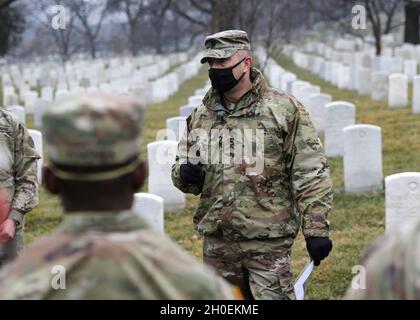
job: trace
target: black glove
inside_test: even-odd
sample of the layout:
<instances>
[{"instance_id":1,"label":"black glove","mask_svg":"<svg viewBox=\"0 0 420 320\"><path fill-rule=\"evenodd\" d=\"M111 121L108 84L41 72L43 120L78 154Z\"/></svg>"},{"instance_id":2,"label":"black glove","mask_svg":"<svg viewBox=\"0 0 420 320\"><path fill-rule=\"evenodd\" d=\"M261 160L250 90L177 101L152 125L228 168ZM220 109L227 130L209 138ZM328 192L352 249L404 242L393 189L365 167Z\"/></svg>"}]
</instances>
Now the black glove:
<instances>
[{"instance_id":1,"label":"black glove","mask_svg":"<svg viewBox=\"0 0 420 320\"><path fill-rule=\"evenodd\" d=\"M327 237L310 237L306 238L306 246L310 256L313 260L315 266L318 266L322 260L328 256L330 251L332 250L333 245L331 240Z\"/></svg>"},{"instance_id":2,"label":"black glove","mask_svg":"<svg viewBox=\"0 0 420 320\"><path fill-rule=\"evenodd\" d=\"M202 187L204 180L205 173L203 170L203 165L200 163L196 164L192 164L192 163L188 161L180 165L180 177L183 183L188 184L194 184L199 186Z\"/></svg>"}]
</instances>

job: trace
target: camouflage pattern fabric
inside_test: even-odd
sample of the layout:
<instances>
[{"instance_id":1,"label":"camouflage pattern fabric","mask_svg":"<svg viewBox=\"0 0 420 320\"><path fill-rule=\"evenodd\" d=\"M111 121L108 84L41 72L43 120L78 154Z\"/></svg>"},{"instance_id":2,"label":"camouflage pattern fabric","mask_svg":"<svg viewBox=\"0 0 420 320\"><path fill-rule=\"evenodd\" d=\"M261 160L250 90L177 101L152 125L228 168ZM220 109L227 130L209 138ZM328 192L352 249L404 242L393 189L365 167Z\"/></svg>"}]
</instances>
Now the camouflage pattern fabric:
<instances>
[{"instance_id":1,"label":"camouflage pattern fabric","mask_svg":"<svg viewBox=\"0 0 420 320\"><path fill-rule=\"evenodd\" d=\"M304 108L294 97L268 87L261 72L252 67L251 76L253 83L252 90L243 96L232 111L224 107L219 94L212 88L206 95L202 103L187 120L187 129L179 145L176 161L172 168L172 181L181 191L197 195L201 193L200 201L194 217L195 226L202 235L209 236L220 234L226 241L237 241L254 239L295 238L301 223L304 237L328 237L329 224L327 216L332 204L332 183L328 164L319 138ZM228 135L231 131L242 132L248 129L263 131L263 145L264 149L262 170L257 174L246 172L250 169L256 165L247 163L235 164L233 159L228 163L214 161L213 157L221 159L221 154L233 158L235 150L222 148L220 141L228 136L228 144L235 145L238 137ZM205 178L203 188L193 184L185 185L180 178L180 166L195 147L204 151L205 147L211 151L207 163L202 154L197 153L197 158L204 162ZM200 139L196 144L191 135L198 130L205 133L210 139ZM215 128L224 134L217 139L211 139ZM255 139L252 144L253 149L257 148Z\"/></svg>"},{"instance_id":2,"label":"camouflage pattern fabric","mask_svg":"<svg viewBox=\"0 0 420 320\"><path fill-rule=\"evenodd\" d=\"M420 300L420 219L413 223L405 224L398 230L375 241L373 245L366 251L363 259L360 265L365 268L365 279L357 279L364 274L359 274L352 282L356 283L354 288L353 283L349 286L345 299L364 300ZM363 283L365 287L360 287Z\"/></svg>"},{"instance_id":3,"label":"camouflage pattern fabric","mask_svg":"<svg viewBox=\"0 0 420 320\"><path fill-rule=\"evenodd\" d=\"M293 274L291 268L291 247L293 243L293 238L280 239L256 240L233 242L228 242L216 237L205 237L203 245L204 262L218 270L219 274L232 284L238 286L246 299L269 300L294 300L295 298L293 283Z\"/></svg>"},{"instance_id":4,"label":"camouflage pattern fabric","mask_svg":"<svg viewBox=\"0 0 420 320\"><path fill-rule=\"evenodd\" d=\"M22 250L24 246L23 239L24 215L37 206L38 202L37 161L40 157L35 149L34 143L27 130L23 124L12 114L3 108L0 108L0 188L2 191L2 196L6 197L5 204L10 211L9 217L18 223L14 238L6 244L3 245L0 251L0 266L16 257Z\"/></svg>"},{"instance_id":5,"label":"camouflage pattern fabric","mask_svg":"<svg viewBox=\"0 0 420 320\"><path fill-rule=\"evenodd\" d=\"M47 109L43 116L45 143L45 149L50 161L56 164L78 166L98 166L119 165L130 159L139 155L142 135L142 122L144 109L134 97L113 95L101 93L91 93L78 96L69 96L58 101Z\"/></svg>"},{"instance_id":6,"label":"camouflage pattern fabric","mask_svg":"<svg viewBox=\"0 0 420 320\"><path fill-rule=\"evenodd\" d=\"M13 263L4 268L0 274L0 299L234 299L238 297L233 288L211 270L196 261L169 239L150 230L143 220L130 211L110 212L79 212L66 215L65 220L56 232L35 242ZM52 271L54 266L63 266L65 271L65 289L53 285L55 275Z\"/></svg>"},{"instance_id":7,"label":"camouflage pattern fabric","mask_svg":"<svg viewBox=\"0 0 420 320\"><path fill-rule=\"evenodd\" d=\"M208 58L212 58L221 59L230 57L239 50L251 50L251 47L248 36L246 32L241 30L227 30L206 37L205 41L205 45L206 51L201 61L202 64L207 62Z\"/></svg>"}]
</instances>

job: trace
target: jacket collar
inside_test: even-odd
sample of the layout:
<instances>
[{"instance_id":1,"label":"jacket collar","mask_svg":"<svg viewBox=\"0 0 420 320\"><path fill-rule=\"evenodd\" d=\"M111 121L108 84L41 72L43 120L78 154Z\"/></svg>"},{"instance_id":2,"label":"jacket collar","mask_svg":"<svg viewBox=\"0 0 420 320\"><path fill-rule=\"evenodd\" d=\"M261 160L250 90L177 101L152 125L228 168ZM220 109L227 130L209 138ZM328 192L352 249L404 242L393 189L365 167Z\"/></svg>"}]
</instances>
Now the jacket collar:
<instances>
[{"instance_id":1,"label":"jacket collar","mask_svg":"<svg viewBox=\"0 0 420 320\"><path fill-rule=\"evenodd\" d=\"M235 107L233 111L229 111L223 104L223 101L221 96L216 90L212 88L208 91L203 100L203 103L209 112L222 112L226 115L235 116L251 115L257 112L255 104L260 101L264 93L267 89L267 84L265 78L259 69L252 67L251 71L252 89L247 93L237 102Z\"/></svg>"}]
</instances>

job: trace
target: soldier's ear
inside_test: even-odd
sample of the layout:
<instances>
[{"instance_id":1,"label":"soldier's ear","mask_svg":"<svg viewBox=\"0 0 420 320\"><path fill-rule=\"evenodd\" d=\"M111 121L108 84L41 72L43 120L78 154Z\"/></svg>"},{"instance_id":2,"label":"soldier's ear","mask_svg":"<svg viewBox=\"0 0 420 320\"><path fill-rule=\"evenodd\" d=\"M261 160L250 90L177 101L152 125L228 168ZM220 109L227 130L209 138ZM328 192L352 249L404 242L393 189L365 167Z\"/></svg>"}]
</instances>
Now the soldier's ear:
<instances>
[{"instance_id":1,"label":"soldier's ear","mask_svg":"<svg viewBox=\"0 0 420 320\"><path fill-rule=\"evenodd\" d=\"M147 163L144 161L142 161L137 167L134 172L132 178L132 184L133 190L137 192L143 185L146 178L148 174L148 170Z\"/></svg>"},{"instance_id":2,"label":"soldier's ear","mask_svg":"<svg viewBox=\"0 0 420 320\"><path fill-rule=\"evenodd\" d=\"M57 177L55 176L51 169L46 166L44 166L43 169L43 184L44 186L50 193L55 194L59 194L59 190L58 181Z\"/></svg>"},{"instance_id":3,"label":"soldier's ear","mask_svg":"<svg viewBox=\"0 0 420 320\"><path fill-rule=\"evenodd\" d=\"M248 70L250 70L253 64L253 57L250 55L249 55L246 60L248 66Z\"/></svg>"}]
</instances>

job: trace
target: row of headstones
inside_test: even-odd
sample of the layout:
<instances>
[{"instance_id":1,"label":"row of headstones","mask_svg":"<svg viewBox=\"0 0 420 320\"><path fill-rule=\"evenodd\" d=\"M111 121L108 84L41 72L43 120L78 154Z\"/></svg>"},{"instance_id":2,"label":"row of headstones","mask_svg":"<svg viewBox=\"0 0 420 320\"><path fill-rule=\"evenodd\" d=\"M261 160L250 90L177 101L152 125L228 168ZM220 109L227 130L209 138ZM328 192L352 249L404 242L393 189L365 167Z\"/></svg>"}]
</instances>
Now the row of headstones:
<instances>
[{"instance_id":1,"label":"row of headstones","mask_svg":"<svg viewBox=\"0 0 420 320\"><path fill-rule=\"evenodd\" d=\"M162 78L156 80L148 85L154 90L146 90L136 88L131 91L127 88L126 90L107 84L101 84L99 88L95 87L83 88L79 90L70 92L66 90L58 90L55 95L55 99L70 95L75 95L82 94L86 92L108 92L120 94L133 94L139 97L146 104L158 101L164 101L172 94L176 92L181 84L188 79L194 76L198 73L200 67L197 61L198 57L190 62L180 66L173 72ZM27 93L25 100L25 104L26 108L17 104L6 104L6 107L11 111L16 114L19 119L25 124L26 114L33 113L34 117L34 126L37 128L42 128L42 115L53 99L53 90L51 87L41 88L41 98L38 97L36 92ZM6 91L6 97L11 97L9 96ZM181 74L179 79L177 73ZM13 100L7 102L17 102Z\"/></svg>"},{"instance_id":2,"label":"row of headstones","mask_svg":"<svg viewBox=\"0 0 420 320\"><path fill-rule=\"evenodd\" d=\"M147 93L145 103L152 103L164 101L172 94L178 90L180 85L198 72L199 68L198 60L199 54L193 60L178 67L172 72L162 77L157 77L153 82L144 81L144 75L147 74L146 70L152 68L159 70L161 69L165 72L172 66L173 62L162 69L154 65L143 68L140 70L133 70L124 77L120 76L109 82L106 80L98 81L97 85L92 85L92 81L88 78L84 78L73 80L67 86L67 83L57 83L56 86L42 86L40 89L40 95L38 98L38 92L31 90L29 86L25 84L19 85L19 95L10 81L3 82L3 105L8 106L19 105L22 101L27 113L33 113L36 107L66 95L76 95L88 92L95 92L97 91L110 92L121 94L140 94ZM6 74L1 78L11 78ZM122 68L118 68L119 73ZM151 78L147 76L146 80Z\"/></svg>"},{"instance_id":3,"label":"row of headstones","mask_svg":"<svg viewBox=\"0 0 420 320\"><path fill-rule=\"evenodd\" d=\"M19 89L22 96L33 87L39 85L42 87L54 87L58 90L71 90L80 86L97 86L101 83L108 82L119 79L126 79L135 74L137 82L146 82L152 78L156 78L165 73L174 65L186 62L188 58L188 53L184 52L165 55L147 56L105 59L70 61L66 62L64 66L58 63L53 63L49 61L45 63L39 62L35 64L33 62L18 65L14 64L10 65L6 68L2 68L1 73L3 86L13 86Z\"/></svg>"},{"instance_id":4,"label":"row of headstones","mask_svg":"<svg viewBox=\"0 0 420 320\"><path fill-rule=\"evenodd\" d=\"M332 124L325 127L325 146L327 155L334 156L342 154L344 156L343 163L345 192L362 193L368 191L382 189L382 152L381 131L380 127L369 125L354 125L355 113L355 107L352 103L340 102L329 102L325 106L327 124ZM420 172L404 172L385 177L386 209L386 232L410 223L419 217L420 213ZM330 101L330 97L324 96L324 101Z\"/></svg>"},{"instance_id":5,"label":"row of headstones","mask_svg":"<svg viewBox=\"0 0 420 320\"><path fill-rule=\"evenodd\" d=\"M407 107L409 100L409 94L408 86L409 82L413 81L413 90L412 103L413 113L420 113L420 76L417 71L418 66L416 60L407 60L403 62L404 73L399 73L402 67L398 67L397 58L377 57L373 61L373 68L363 66L355 64L350 65L345 65L341 63L327 60L321 57L308 55L295 51L293 54L293 60L299 66L308 70L341 89L357 90L360 95L370 95L374 101L387 100L389 108L396 108Z\"/></svg>"},{"instance_id":6,"label":"row of headstones","mask_svg":"<svg viewBox=\"0 0 420 320\"><path fill-rule=\"evenodd\" d=\"M160 130L157 134L157 141L148 144L148 165L149 169L148 192L163 198L165 209L171 211L177 211L185 209L185 194L174 186L171 177L171 171L175 158L178 146L178 143L185 131L187 117L192 113L195 108L201 104L205 94L209 88L208 83L204 87L196 90L194 95L188 98L188 105L184 106L179 109L180 116L175 117L171 117L166 120L166 129Z\"/></svg>"},{"instance_id":7,"label":"row of headstones","mask_svg":"<svg viewBox=\"0 0 420 320\"><path fill-rule=\"evenodd\" d=\"M269 59L267 75L272 85L278 84L279 88L295 96L306 108L315 127L319 133L324 133L325 141L325 152L328 157L343 157L344 167L344 178L345 192L354 193L359 193L376 190L382 190L383 180L381 129L376 126L364 124L356 124L356 108L354 104L343 101L332 101L331 95L320 93L320 86L315 86L306 81L297 80L297 76L286 71L273 60Z\"/></svg>"}]
</instances>

